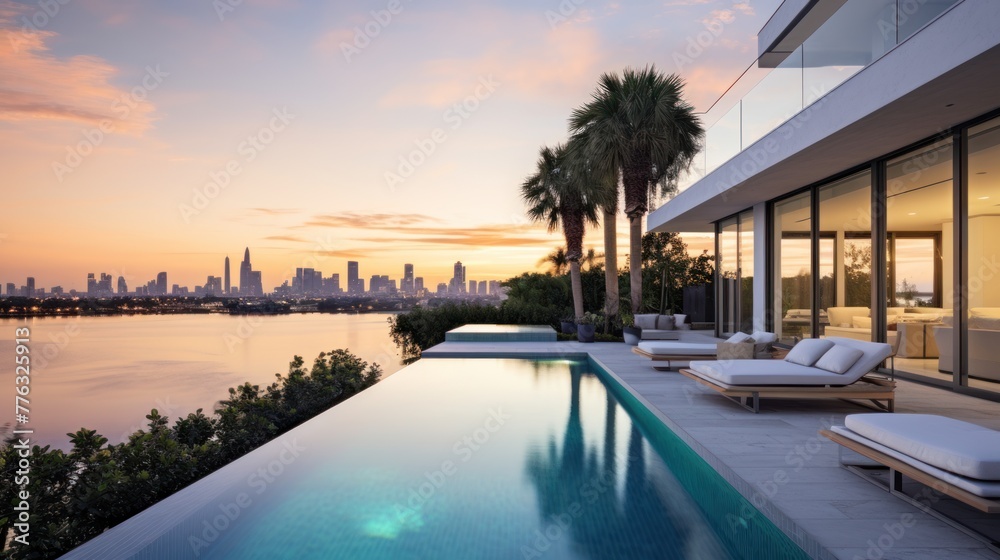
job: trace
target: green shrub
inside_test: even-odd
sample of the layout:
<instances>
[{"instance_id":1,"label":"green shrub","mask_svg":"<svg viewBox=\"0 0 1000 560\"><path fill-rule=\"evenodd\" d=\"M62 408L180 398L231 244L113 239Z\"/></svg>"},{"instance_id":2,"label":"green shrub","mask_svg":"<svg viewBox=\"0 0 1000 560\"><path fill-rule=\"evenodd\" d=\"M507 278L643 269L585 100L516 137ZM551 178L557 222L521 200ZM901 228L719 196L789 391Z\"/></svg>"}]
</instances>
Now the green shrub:
<instances>
[{"instance_id":1,"label":"green shrub","mask_svg":"<svg viewBox=\"0 0 1000 560\"><path fill-rule=\"evenodd\" d=\"M175 421L173 426L154 409L146 416L148 429L135 432L124 443L112 445L94 430L83 429L68 435L73 448L69 453L35 445L31 450L31 480L25 488L14 485L19 458L13 437L0 448L0 503L7 504L0 525L4 535L9 535L15 520L10 513L19 502L18 491L28 490L31 516L29 547L16 543L7 544L1 556L14 559L50 558L59 556L233 460L377 382L381 373L378 365L370 365L344 349L320 354L308 371L298 355L291 363L287 377L277 373L275 382L264 388L248 383L229 390L229 398L220 402L213 419L199 410Z\"/></svg>"}]
</instances>

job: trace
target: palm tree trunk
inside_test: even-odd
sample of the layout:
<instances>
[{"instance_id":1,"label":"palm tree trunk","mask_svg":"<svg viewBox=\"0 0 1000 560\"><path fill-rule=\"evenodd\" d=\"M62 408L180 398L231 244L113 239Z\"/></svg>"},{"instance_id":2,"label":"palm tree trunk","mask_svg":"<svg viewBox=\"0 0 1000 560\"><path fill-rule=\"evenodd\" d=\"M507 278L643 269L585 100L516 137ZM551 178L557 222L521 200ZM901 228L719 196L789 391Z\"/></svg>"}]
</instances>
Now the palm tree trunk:
<instances>
[{"instance_id":1,"label":"palm tree trunk","mask_svg":"<svg viewBox=\"0 0 1000 560\"><path fill-rule=\"evenodd\" d=\"M582 318L584 314L583 293L580 266L579 260L573 260L570 264L570 274L575 318L578 320Z\"/></svg>"},{"instance_id":2,"label":"palm tree trunk","mask_svg":"<svg viewBox=\"0 0 1000 560\"><path fill-rule=\"evenodd\" d=\"M605 307L607 318L615 317L619 313L620 299L618 281L617 258L617 209L604 210L603 216L604 236L605 268L606 296Z\"/></svg>"},{"instance_id":3,"label":"palm tree trunk","mask_svg":"<svg viewBox=\"0 0 1000 560\"><path fill-rule=\"evenodd\" d=\"M642 215L637 215L629 217L630 227L630 253L629 257L630 267L630 293L631 305L633 314L639 314L642 307L642 256L641 252L642 234Z\"/></svg>"}]
</instances>

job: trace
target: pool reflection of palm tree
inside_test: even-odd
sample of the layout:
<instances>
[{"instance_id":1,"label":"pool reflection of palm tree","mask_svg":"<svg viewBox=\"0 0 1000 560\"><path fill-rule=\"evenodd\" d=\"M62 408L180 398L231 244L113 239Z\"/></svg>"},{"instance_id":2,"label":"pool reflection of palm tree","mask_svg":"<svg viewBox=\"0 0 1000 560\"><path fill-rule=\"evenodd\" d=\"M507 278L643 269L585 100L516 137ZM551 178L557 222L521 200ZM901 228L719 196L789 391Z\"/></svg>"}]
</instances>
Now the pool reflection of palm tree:
<instances>
[{"instance_id":1,"label":"pool reflection of palm tree","mask_svg":"<svg viewBox=\"0 0 1000 560\"><path fill-rule=\"evenodd\" d=\"M616 448L616 401L608 394L603 459L599 461L599 446L588 447L585 442L581 418L580 387L584 372L584 364L572 364L570 368L571 395L569 416L560 450L553 437L544 451L536 450L527 456L526 473L535 487L541 520L540 535L536 533L525 546L543 556L550 547L559 547L559 540L569 538L572 542L570 549L574 557L598 559L607 558L683 558L683 550L677 546L682 540L669 520L669 516L646 475L646 461L642 435L634 424L631 429L623 492L619 495Z\"/></svg>"}]
</instances>

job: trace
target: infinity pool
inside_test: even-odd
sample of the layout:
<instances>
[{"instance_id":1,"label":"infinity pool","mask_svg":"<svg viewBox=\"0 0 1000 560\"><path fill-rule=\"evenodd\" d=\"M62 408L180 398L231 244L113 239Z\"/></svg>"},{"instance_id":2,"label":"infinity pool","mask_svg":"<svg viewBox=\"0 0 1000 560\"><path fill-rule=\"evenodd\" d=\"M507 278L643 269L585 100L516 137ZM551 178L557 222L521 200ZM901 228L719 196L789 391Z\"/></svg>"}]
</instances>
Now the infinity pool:
<instances>
[{"instance_id":1,"label":"infinity pool","mask_svg":"<svg viewBox=\"0 0 1000 560\"><path fill-rule=\"evenodd\" d=\"M134 517L70 553L67 558L338 558L353 559L550 558L554 559L737 558L799 559L808 557L669 430L591 362L557 360L423 359L353 398Z\"/></svg>"}]
</instances>

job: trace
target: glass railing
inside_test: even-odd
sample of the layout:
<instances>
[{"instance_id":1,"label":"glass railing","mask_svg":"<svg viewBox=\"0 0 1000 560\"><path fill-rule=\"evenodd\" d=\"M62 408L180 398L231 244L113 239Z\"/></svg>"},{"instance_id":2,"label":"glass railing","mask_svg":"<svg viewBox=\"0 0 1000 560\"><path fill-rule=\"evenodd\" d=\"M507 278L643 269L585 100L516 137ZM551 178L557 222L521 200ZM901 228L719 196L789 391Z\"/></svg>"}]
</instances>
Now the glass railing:
<instances>
[{"instance_id":1,"label":"glass railing","mask_svg":"<svg viewBox=\"0 0 1000 560\"><path fill-rule=\"evenodd\" d=\"M815 102L859 71L885 54L962 0L847 0L844 5L783 60L766 68L760 59L754 61L714 104L700 116L706 131L703 148L679 183L680 190L686 189ZM772 52L767 60L775 60Z\"/></svg>"}]
</instances>

